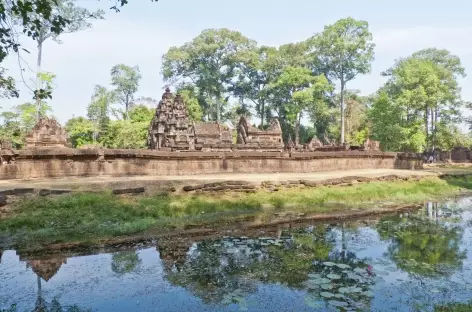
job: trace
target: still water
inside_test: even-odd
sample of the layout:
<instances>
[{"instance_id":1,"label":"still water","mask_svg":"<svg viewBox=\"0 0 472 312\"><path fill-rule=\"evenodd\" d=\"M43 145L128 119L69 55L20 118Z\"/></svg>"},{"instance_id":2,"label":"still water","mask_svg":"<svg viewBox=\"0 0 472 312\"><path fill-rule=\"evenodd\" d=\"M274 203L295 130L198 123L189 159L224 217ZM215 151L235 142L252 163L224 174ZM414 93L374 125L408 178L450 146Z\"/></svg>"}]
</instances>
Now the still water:
<instances>
[{"instance_id":1,"label":"still water","mask_svg":"<svg viewBox=\"0 0 472 312\"><path fill-rule=\"evenodd\" d=\"M114 250L48 255L25 256L13 250L3 251L0 264L0 311L272 311L435 311L442 305L472 301L472 197L445 203L427 203L422 210L375 218L328 224L312 223L263 228L244 235L228 233L224 236L212 235L162 240Z\"/></svg>"}]
</instances>

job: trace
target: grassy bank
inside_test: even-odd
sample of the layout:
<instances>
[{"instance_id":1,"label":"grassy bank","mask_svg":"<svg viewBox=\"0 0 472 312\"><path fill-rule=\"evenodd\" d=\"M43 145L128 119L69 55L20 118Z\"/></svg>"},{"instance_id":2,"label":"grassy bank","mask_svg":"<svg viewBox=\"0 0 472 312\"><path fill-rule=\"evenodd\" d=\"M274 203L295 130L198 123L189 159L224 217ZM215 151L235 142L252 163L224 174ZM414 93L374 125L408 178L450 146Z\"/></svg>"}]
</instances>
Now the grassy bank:
<instances>
[{"instance_id":1,"label":"grassy bank","mask_svg":"<svg viewBox=\"0 0 472 312\"><path fill-rule=\"evenodd\" d=\"M210 224L230 222L248 215L267 214L285 210L305 212L340 212L352 207L367 209L377 207L382 203L396 204L417 203L423 200L434 200L457 194L464 189L472 189L472 177L468 177L440 179L435 176L418 181L374 182L350 186L282 189L278 192L268 192L262 191L252 194L188 195L189 194L170 196L148 195L132 197L119 197L106 193L79 193L44 199L26 199L16 204L11 215L0 222L0 245L33 244L45 244L75 241L90 241L118 236L135 234L148 230L159 230L167 228L178 228L189 225Z\"/></svg>"}]
</instances>

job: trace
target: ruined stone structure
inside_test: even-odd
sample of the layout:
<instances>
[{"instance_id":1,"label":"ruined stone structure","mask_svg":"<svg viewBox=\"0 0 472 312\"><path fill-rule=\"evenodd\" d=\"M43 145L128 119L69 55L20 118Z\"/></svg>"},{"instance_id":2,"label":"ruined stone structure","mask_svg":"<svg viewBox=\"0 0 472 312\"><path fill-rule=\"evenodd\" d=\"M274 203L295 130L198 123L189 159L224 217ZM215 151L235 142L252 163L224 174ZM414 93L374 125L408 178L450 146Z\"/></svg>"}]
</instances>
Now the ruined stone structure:
<instances>
[{"instance_id":1,"label":"ruined stone structure","mask_svg":"<svg viewBox=\"0 0 472 312\"><path fill-rule=\"evenodd\" d=\"M220 150L224 149L230 151L233 146L233 142L231 130L228 127L218 123L205 123L194 123L195 139L195 146L197 150L207 151L214 150Z\"/></svg>"},{"instance_id":2,"label":"ruined stone structure","mask_svg":"<svg viewBox=\"0 0 472 312\"><path fill-rule=\"evenodd\" d=\"M13 145L11 141L7 139L0 139L0 149L5 150L11 150L13 147Z\"/></svg>"},{"instance_id":3,"label":"ruined stone structure","mask_svg":"<svg viewBox=\"0 0 472 312\"><path fill-rule=\"evenodd\" d=\"M151 122L148 133L148 148L156 150L171 151L194 150L201 150L225 148L231 148L232 140L231 131L226 127L217 123L194 123L189 120L188 112L182 97L178 94L174 97L168 87L158 105L154 116Z\"/></svg>"},{"instance_id":4,"label":"ruined stone structure","mask_svg":"<svg viewBox=\"0 0 472 312\"><path fill-rule=\"evenodd\" d=\"M228 173L261 173L298 172L313 172L337 170L394 168L401 169L417 169L422 168L422 158L415 154L395 153L390 153L378 151L343 151L331 152L305 151L299 152L243 151L239 150L227 151L216 151L172 152L149 150L84 149L58 148L54 149L32 149L5 151L0 150L0 156L14 160L0 166L0 180L7 179L46 178L80 176L123 176L144 175L153 176Z\"/></svg>"},{"instance_id":5,"label":"ruined stone structure","mask_svg":"<svg viewBox=\"0 0 472 312\"><path fill-rule=\"evenodd\" d=\"M373 140L367 139L364 143L362 147L362 149L368 151L366 150L370 150L379 151L380 149L380 143L379 141L375 141Z\"/></svg>"},{"instance_id":6,"label":"ruined stone structure","mask_svg":"<svg viewBox=\"0 0 472 312\"><path fill-rule=\"evenodd\" d=\"M44 260L28 260L26 264L32 268L33 272L43 279L46 282L50 280L59 270L62 265L67 263L67 257L62 257L60 258L56 258ZM22 260L20 256L21 261Z\"/></svg>"},{"instance_id":7,"label":"ruined stone structure","mask_svg":"<svg viewBox=\"0 0 472 312\"><path fill-rule=\"evenodd\" d=\"M246 117L242 116L238 124L237 131L237 140L238 148L246 148L260 150L283 150L284 146L282 138L282 132L279 121L275 118L270 121L268 129L264 131L252 126L247 120Z\"/></svg>"},{"instance_id":8,"label":"ruined stone structure","mask_svg":"<svg viewBox=\"0 0 472 312\"><path fill-rule=\"evenodd\" d=\"M168 87L163 95L162 99L157 106L156 111L149 128L148 137L148 146L150 149L173 150L194 150L194 137L195 135L193 127L188 118L188 113L182 98L179 94L174 98Z\"/></svg>"},{"instance_id":9,"label":"ruined stone structure","mask_svg":"<svg viewBox=\"0 0 472 312\"><path fill-rule=\"evenodd\" d=\"M68 147L67 139L67 135L65 131L61 126L55 119L51 118L44 117L39 119L33 129L26 138L26 148L50 147Z\"/></svg>"}]
</instances>

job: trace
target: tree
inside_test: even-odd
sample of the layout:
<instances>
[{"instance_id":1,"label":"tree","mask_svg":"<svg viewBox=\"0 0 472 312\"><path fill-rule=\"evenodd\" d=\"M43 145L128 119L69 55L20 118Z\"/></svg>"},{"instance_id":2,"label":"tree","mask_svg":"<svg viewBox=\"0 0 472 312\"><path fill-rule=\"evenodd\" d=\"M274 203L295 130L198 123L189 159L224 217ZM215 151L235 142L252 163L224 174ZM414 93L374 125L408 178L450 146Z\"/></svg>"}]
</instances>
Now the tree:
<instances>
[{"instance_id":1,"label":"tree","mask_svg":"<svg viewBox=\"0 0 472 312\"><path fill-rule=\"evenodd\" d=\"M201 101L205 101L197 94L198 90L191 85L183 86L177 90L177 93L181 95L185 104L191 120L196 121L201 121L203 116Z\"/></svg>"},{"instance_id":2,"label":"tree","mask_svg":"<svg viewBox=\"0 0 472 312\"><path fill-rule=\"evenodd\" d=\"M148 129L154 113L154 111L142 105L137 105L132 107L129 113L130 119L111 121L108 126L107 132L101 139L101 144L108 148L141 149L146 148Z\"/></svg>"},{"instance_id":3,"label":"tree","mask_svg":"<svg viewBox=\"0 0 472 312\"><path fill-rule=\"evenodd\" d=\"M93 140L97 141L98 138L106 133L108 125L110 121L110 115L111 105L114 101L114 93L109 91L105 88L101 86L97 85L94 90L91 100L87 108L87 116L92 123L93 127Z\"/></svg>"},{"instance_id":4,"label":"tree","mask_svg":"<svg viewBox=\"0 0 472 312\"><path fill-rule=\"evenodd\" d=\"M394 101L385 90L380 90L378 94L372 99L372 106L368 113L368 116L372 124L372 135L373 139L380 141L382 149L386 151L400 151L419 152L423 150L425 146L425 138L421 120L411 118L409 119L405 118L406 112L405 108L397 102Z\"/></svg>"},{"instance_id":5,"label":"tree","mask_svg":"<svg viewBox=\"0 0 472 312\"><path fill-rule=\"evenodd\" d=\"M56 11L55 8L57 1L31 0L5 0L0 3L0 63L11 53L17 53L22 50L17 34L23 33L35 40L40 34L40 26L46 21L50 26L49 30L56 35L60 35L73 21L69 20ZM1 94L6 94L9 96L20 96L15 86L14 80L5 76L5 70L0 67L0 90L6 90ZM115 4L110 8L118 12L119 8L128 3L128 0L115 0ZM37 94L41 98L45 97L41 89ZM16 24L12 22L19 17L19 23ZM152 0L151 1L156 2L159 0Z\"/></svg>"},{"instance_id":6,"label":"tree","mask_svg":"<svg viewBox=\"0 0 472 312\"><path fill-rule=\"evenodd\" d=\"M246 105L244 101L246 99L252 102L255 108L256 112L260 119L260 128L264 128L264 121L267 117L268 113L267 106L267 97L270 84L276 77L275 71L279 68L278 64L280 59L276 48L264 46L251 49L241 56L241 62L238 71L238 78L231 88L231 91L234 96L240 99L242 106Z\"/></svg>"},{"instance_id":7,"label":"tree","mask_svg":"<svg viewBox=\"0 0 472 312\"><path fill-rule=\"evenodd\" d=\"M229 102L227 97L231 83L236 75L236 69L242 54L255 46L255 42L245 37L239 32L226 29L207 29L191 41L180 47L171 47L167 53L163 56L162 72L165 80L174 83L182 83L191 82L204 94L214 100L216 106L215 110L217 123L221 121L221 104Z\"/></svg>"},{"instance_id":8,"label":"tree","mask_svg":"<svg viewBox=\"0 0 472 312\"><path fill-rule=\"evenodd\" d=\"M94 143L93 133L94 135L94 127L93 123L89 120L83 117L75 117L77 118L72 118L65 123L65 129L68 135L73 147L77 148L86 145Z\"/></svg>"},{"instance_id":9,"label":"tree","mask_svg":"<svg viewBox=\"0 0 472 312\"><path fill-rule=\"evenodd\" d=\"M37 109L35 104L31 103L26 103L16 106L14 106L12 111L5 111L0 114L0 117L4 120L0 127L0 137L11 140L13 144L16 148L20 148L24 145L26 136L33 128L36 122ZM46 117L51 111L51 107L42 101L39 112L40 117Z\"/></svg>"},{"instance_id":10,"label":"tree","mask_svg":"<svg viewBox=\"0 0 472 312\"><path fill-rule=\"evenodd\" d=\"M330 90L330 84L324 75L314 77L310 70L306 68L288 66L271 86L273 92L279 95L279 106L278 110L284 115L289 124L294 126L295 138L295 143L300 144L300 124L303 112L318 101L323 99L326 91Z\"/></svg>"},{"instance_id":11,"label":"tree","mask_svg":"<svg viewBox=\"0 0 472 312\"><path fill-rule=\"evenodd\" d=\"M74 0L48 0L51 4L52 10L53 10L52 14L59 16L68 21L59 34L77 32L91 27L93 25L88 21L95 19L103 19L104 12L101 10L91 12L87 9L76 6ZM42 80L40 77L42 70L42 61L43 45L45 41L52 38L56 42L61 43L58 32L53 31L53 22L49 19L40 14L36 13L33 18L39 22L37 26L37 35L35 39L38 48L37 55L36 93L36 104L39 108L41 98L38 94L42 88ZM15 21L18 25L22 23L22 17L12 12L12 15L15 16Z\"/></svg>"},{"instance_id":12,"label":"tree","mask_svg":"<svg viewBox=\"0 0 472 312\"><path fill-rule=\"evenodd\" d=\"M397 60L395 65L384 73L389 79L384 88L395 105L401 108L400 114L402 115L401 119L404 126L413 125L417 125L420 120L423 124L422 129L424 133L424 147L435 146L436 123L437 124L440 116L440 120L443 124L451 122L454 123L460 120L461 116L459 108L464 105L460 97L460 89L458 85L456 74L447 66L441 62L437 63L431 58L418 56L414 57L412 56L405 59Z\"/></svg>"},{"instance_id":13,"label":"tree","mask_svg":"<svg viewBox=\"0 0 472 312\"><path fill-rule=\"evenodd\" d=\"M139 70L138 66L131 67L123 64L119 64L114 66L111 70L112 84L115 87L114 92L116 96L116 100L121 104L125 106L125 119L129 119L129 110L134 102L134 96L137 91L139 86L139 82L142 77Z\"/></svg>"},{"instance_id":14,"label":"tree","mask_svg":"<svg viewBox=\"0 0 472 312\"><path fill-rule=\"evenodd\" d=\"M311 63L315 72L325 73L328 79L339 80L341 89L340 109L341 115L341 144L345 143L344 106L344 94L346 83L354 79L357 75L369 73L374 56L374 44L372 41L372 35L369 31L367 22L363 21L358 21L350 17L348 18L339 20L335 24L326 26L323 32L315 35L308 40L312 58Z\"/></svg>"}]
</instances>

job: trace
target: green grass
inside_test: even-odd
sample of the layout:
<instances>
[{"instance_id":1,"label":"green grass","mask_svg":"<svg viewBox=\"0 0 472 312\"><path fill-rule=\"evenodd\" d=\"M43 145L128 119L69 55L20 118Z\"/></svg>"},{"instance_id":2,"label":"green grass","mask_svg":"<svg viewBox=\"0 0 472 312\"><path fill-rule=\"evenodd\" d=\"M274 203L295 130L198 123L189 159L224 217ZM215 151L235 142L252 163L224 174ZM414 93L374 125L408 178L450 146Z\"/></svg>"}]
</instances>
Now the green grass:
<instances>
[{"instance_id":1,"label":"green grass","mask_svg":"<svg viewBox=\"0 0 472 312\"><path fill-rule=\"evenodd\" d=\"M26 199L16 204L14 211L10 217L0 222L0 246L46 244L79 241L95 241L100 239L141 233L148 230L158 230L208 224L224 224L249 215L264 214L270 215L275 211L287 209L306 212L340 212L348 207L375 208L381 203L399 204L414 203L427 199L432 200L459 193L459 189L472 189L472 177L442 179L430 178L418 181L375 182L344 187L326 187L282 189L278 192L271 193L263 191L251 194L191 195L178 195L172 196L152 195L129 197L118 197L108 193L78 193L43 199Z\"/></svg>"}]
</instances>

